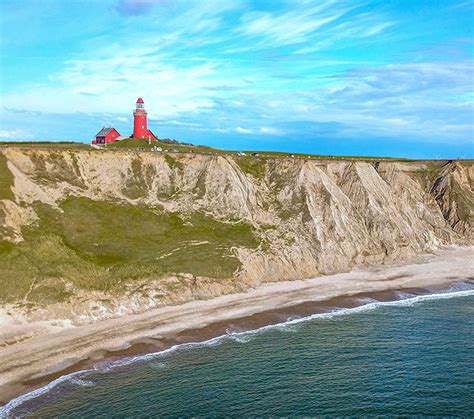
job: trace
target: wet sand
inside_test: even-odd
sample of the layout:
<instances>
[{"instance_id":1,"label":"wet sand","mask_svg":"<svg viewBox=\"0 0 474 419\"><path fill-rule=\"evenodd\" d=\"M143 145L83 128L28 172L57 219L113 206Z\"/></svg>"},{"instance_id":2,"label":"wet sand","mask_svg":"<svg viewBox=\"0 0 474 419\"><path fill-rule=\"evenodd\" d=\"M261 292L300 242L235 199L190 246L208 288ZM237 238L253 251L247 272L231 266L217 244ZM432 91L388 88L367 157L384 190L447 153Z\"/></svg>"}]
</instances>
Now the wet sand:
<instances>
[{"instance_id":1,"label":"wet sand","mask_svg":"<svg viewBox=\"0 0 474 419\"><path fill-rule=\"evenodd\" d=\"M87 368L104 359L117 359L133 355L160 351L180 343L204 341L231 332L251 330L270 324L281 323L291 319L330 311L340 307L352 307L363 304L364 299L370 298L380 301L389 301L398 299L395 289L414 294L426 294L454 282L474 280L474 247L461 248L453 247L421 259L419 263L397 266L377 268L303 280L266 284L243 293L227 295L204 301L194 301L182 305L159 308L138 314L129 315L41 335L0 348L0 403L6 403L15 396L44 385L62 375ZM0 334L9 332L0 325Z\"/></svg>"}]
</instances>

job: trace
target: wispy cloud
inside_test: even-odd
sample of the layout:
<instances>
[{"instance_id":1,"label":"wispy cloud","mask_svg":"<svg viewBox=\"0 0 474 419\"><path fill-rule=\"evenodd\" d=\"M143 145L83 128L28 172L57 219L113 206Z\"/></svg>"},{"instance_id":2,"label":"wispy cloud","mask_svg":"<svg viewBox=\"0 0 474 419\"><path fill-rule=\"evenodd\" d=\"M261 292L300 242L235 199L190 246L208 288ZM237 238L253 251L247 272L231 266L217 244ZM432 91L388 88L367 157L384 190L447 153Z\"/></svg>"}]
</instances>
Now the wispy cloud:
<instances>
[{"instance_id":1,"label":"wispy cloud","mask_svg":"<svg viewBox=\"0 0 474 419\"><path fill-rule=\"evenodd\" d=\"M238 133L243 134L251 134L254 132L251 129L239 127L236 127L235 131Z\"/></svg>"},{"instance_id":2,"label":"wispy cloud","mask_svg":"<svg viewBox=\"0 0 474 419\"><path fill-rule=\"evenodd\" d=\"M328 88L313 91L307 100L308 103L323 103L324 114L334 121L338 121L352 127L353 132L363 133L367 126L371 127L371 132L380 135L410 135L419 138L426 136L438 138L450 135L450 140L457 139L472 141L473 125L463 124L474 115L472 99L462 95L472 88L472 62L455 64L425 63L388 65L376 68L359 68L350 70L341 75L334 76L338 83Z\"/></svg>"},{"instance_id":3,"label":"wispy cloud","mask_svg":"<svg viewBox=\"0 0 474 419\"><path fill-rule=\"evenodd\" d=\"M25 130L18 128L16 129L10 130L6 130L0 129L0 140L14 140L18 141L23 140L28 140L34 138L34 136L29 132Z\"/></svg>"},{"instance_id":4,"label":"wispy cloud","mask_svg":"<svg viewBox=\"0 0 474 419\"><path fill-rule=\"evenodd\" d=\"M326 10L335 3L331 1L312 8L302 8L281 13L259 12L251 12L244 15L241 19L241 25L238 29L239 33L250 38L258 39L257 46L279 46L302 43L308 40L310 35L320 28L336 20L344 14L348 9L339 10L335 7L330 11Z\"/></svg>"},{"instance_id":5,"label":"wispy cloud","mask_svg":"<svg viewBox=\"0 0 474 419\"><path fill-rule=\"evenodd\" d=\"M277 12L250 12L243 15L241 19L241 24L237 29L238 33L246 38L252 39L253 42L239 49L230 50L229 52L238 52L262 48L274 48L299 45L300 47L296 52L303 54L316 51L330 46L343 39L349 39L366 38L378 35L396 23L388 20L383 14L364 11L360 4L352 2L327 0L316 4L298 3L292 2L290 9Z\"/></svg>"},{"instance_id":6,"label":"wispy cloud","mask_svg":"<svg viewBox=\"0 0 474 419\"><path fill-rule=\"evenodd\" d=\"M30 112L29 124L36 123L44 137L61 128L43 127L38 111L46 121L48 114L75 121L89 120L91 125L113 122L127 131L133 104L138 96L144 96L151 124L166 132L204 135L209 137L216 133L250 140L259 137L281 141L288 138L400 137L465 142L472 139L472 62L469 57L473 31L449 28L447 18L453 13L451 23L465 18L453 2L440 12L433 5L430 17L420 23L417 17L389 2L334 0L306 1L280 0L269 3L250 0L211 0L203 2L180 0L105 0L97 4L98 12L78 7L73 1L68 9L62 2L52 2L44 22L31 24L45 25L42 37L40 27L2 41L7 48L2 50L5 73L10 79L2 85L2 101L10 108ZM32 39L51 49L35 61L38 71L19 65L33 52L28 49ZM4 108L1 123L5 132L13 132L23 121ZM61 37L70 37L64 47L51 37L50 24L64 20L68 25L56 24ZM8 7L2 19L10 26L16 26L14 7ZM76 19L64 19L67 13L85 14ZM22 19L38 12L21 10ZM445 26L438 34L434 21Z\"/></svg>"}]
</instances>

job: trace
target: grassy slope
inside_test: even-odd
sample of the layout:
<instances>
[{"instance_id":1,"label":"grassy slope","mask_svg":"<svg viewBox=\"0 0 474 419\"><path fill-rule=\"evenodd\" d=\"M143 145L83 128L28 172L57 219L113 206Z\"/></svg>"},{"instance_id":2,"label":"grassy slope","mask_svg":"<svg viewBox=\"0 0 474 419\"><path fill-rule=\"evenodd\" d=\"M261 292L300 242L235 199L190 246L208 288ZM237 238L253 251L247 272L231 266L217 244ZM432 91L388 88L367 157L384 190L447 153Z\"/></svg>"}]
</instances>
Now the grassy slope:
<instances>
[{"instance_id":1,"label":"grassy slope","mask_svg":"<svg viewBox=\"0 0 474 419\"><path fill-rule=\"evenodd\" d=\"M243 156L236 159L235 161L242 171L253 176L254 178L259 179L263 178L265 171L265 161L257 158L247 156Z\"/></svg>"},{"instance_id":2,"label":"grassy slope","mask_svg":"<svg viewBox=\"0 0 474 419\"><path fill-rule=\"evenodd\" d=\"M14 179L12 174L8 168L7 164L7 160L5 156L0 153L0 199L7 199L14 200L14 195L11 188L13 185L13 181Z\"/></svg>"},{"instance_id":3,"label":"grassy slope","mask_svg":"<svg viewBox=\"0 0 474 419\"><path fill-rule=\"evenodd\" d=\"M91 290L118 290L127 280L155 278L172 273L186 273L218 279L231 276L241 265L231 249L235 246L256 247L258 243L250 226L244 223L226 223L217 221L198 213L191 214L186 218L144 207L125 205L109 202L99 202L84 198L70 198L61 203L62 213L44 204L38 204L35 208L41 220L38 226L24 230L25 242L15 245L0 241L0 279L2 287L0 301L9 302L22 300L34 282L34 291L28 294L27 302L59 301L68 296L63 279L80 288Z\"/></svg>"},{"instance_id":4,"label":"grassy slope","mask_svg":"<svg viewBox=\"0 0 474 419\"><path fill-rule=\"evenodd\" d=\"M232 251L232 246L256 247L259 243L250 226L243 223L223 223L198 213L189 215L187 219L147 207L126 205L113 202L97 202L82 198L69 198L61 204L63 213L44 205L37 205L40 222L38 226L23 230L25 242L15 245L1 239L4 232L0 231L0 301L18 301L28 294L28 301L43 302L49 299L56 301L68 296L63 280L85 289L118 290L127 280L155 278L172 273L188 273L215 278L229 277L241 264ZM43 148L50 149L57 171L47 170L40 155L32 154L32 159L37 167L45 169L37 182L64 181L82 187L76 167L65 164L63 154L57 149L73 149L78 144L62 143L43 144ZM268 160L247 156L234 159L242 170L258 179L263 176L266 165L278 164L276 160ZM13 199L12 189L13 177L6 164L5 156L0 151L0 199ZM144 178L154 174L143 174L141 166L132 164L134 175L123 193L132 198L142 197ZM147 148L152 147L145 140L131 139L114 144L108 148L126 149ZM426 179L426 185L432 184L441 163L434 162L418 174ZM165 150L193 151L207 153L211 148L160 144ZM285 220L288 214L301 211L300 202L293 202L291 208L279 208L280 216ZM167 153L165 158L169 166L180 168L183 164L175 155ZM266 152L270 156L287 154ZM36 142L32 147L40 146ZM0 209L0 218L4 216Z\"/></svg>"},{"instance_id":5,"label":"grassy slope","mask_svg":"<svg viewBox=\"0 0 474 419\"><path fill-rule=\"evenodd\" d=\"M0 153L0 200L13 200L14 196L13 192L11 188L13 186L14 178L7 165L7 160L5 156ZM0 205L0 238L9 235L9 229L3 225L5 225L5 214L3 209ZM1 245L1 239L0 241L0 247Z\"/></svg>"},{"instance_id":6,"label":"grassy slope","mask_svg":"<svg viewBox=\"0 0 474 419\"><path fill-rule=\"evenodd\" d=\"M70 149L92 149L92 147L88 144L77 142L68 141L54 142L43 141L33 142L24 141L20 142L4 142L0 141L0 147L9 147L36 148L41 149L45 148L50 150L53 149L65 150Z\"/></svg>"},{"instance_id":7,"label":"grassy slope","mask_svg":"<svg viewBox=\"0 0 474 419\"><path fill-rule=\"evenodd\" d=\"M130 149L134 150L138 148L142 148L145 150L149 150L153 147L156 146L160 147L164 150L170 151L175 150L179 152L186 153L194 153L207 154L212 153L225 154L224 150L217 149L205 146L190 146L186 145L172 144L164 143L160 141L152 141L150 145L147 140L138 138L128 138L123 140L115 142L111 144L107 145L107 149Z\"/></svg>"},{"instance_id":8,"label":"grassy slope","mask_svg":"<svg viewBox=\"0 0 474 419\"><path fill-rule=\"evenodd\" d=\"M140 147L145 150L149 150L155 146L161 147L165 151L174 151L184 153L209 154L236 155L237 151L219 149L206 146L193 146L174 144L169 144L158 141L152 141L150 145L147 140L136 138L129 138L107 145L107 149L111 150L116 149L122 149L135 150ZM258 153L260 158L273 158L277 157L284 158L288 157L289 152L265 151L256 151L248 150L244 152L248 155L239 158L247 160L256 158L251 156L252 153ZM358 160L385 160L408 161L409 159L385 157L357 156L331 156L331 159ZM291 153L295 158L318 158L327 159L328 155L322 155L298 153ZM242 168L248 167L252 164L243 163Z\"/></svg>"}]
</instances>

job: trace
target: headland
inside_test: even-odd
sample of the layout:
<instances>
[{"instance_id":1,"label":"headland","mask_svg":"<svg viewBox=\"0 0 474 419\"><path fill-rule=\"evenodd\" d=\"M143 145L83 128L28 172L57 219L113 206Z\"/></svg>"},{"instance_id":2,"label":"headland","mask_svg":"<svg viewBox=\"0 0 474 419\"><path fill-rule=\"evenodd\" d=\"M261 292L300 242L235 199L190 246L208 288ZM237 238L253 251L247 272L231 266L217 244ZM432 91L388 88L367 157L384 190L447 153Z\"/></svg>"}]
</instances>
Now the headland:
<instances>
[{"instance_id":1,"label":"headland","mask_svg":"<svg viewBox=\"0 0 474 419\"><path fill-rule=\"evenodd\" d=\"M153 348L167 345L181 332L281 308L348 295L409 287L429 287L472 278L473 210L474 162L466 160L416 161L377 158L329 157L263 152L231 152L189 145L162 142L161 151L143 139L124 139L100 149L74 144L5 144L0 147L1 322L2 387L4 400L48 379L65 368L90 364L116 350L151 341ZM417 256L442 252L439 264L427 265L423 275L417 273Z\"/></svg>"}]
</instances>

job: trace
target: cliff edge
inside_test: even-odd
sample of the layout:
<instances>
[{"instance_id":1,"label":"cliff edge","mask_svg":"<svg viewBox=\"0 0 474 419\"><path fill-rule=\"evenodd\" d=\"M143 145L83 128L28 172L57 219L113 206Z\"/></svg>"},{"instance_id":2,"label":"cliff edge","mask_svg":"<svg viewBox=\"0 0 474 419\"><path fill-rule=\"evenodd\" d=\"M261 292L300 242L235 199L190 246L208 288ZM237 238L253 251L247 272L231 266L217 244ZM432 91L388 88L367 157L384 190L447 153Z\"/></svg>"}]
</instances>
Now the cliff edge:
<instances>
[{"instance_id":1,"label":"cliff edge","mask_svg":"<svg viewBox=\"0 0 474 419\"><path fill-rule=\"evenodd\" d=\"M299 279L345 271L357 266L402 260L447 245L473 244L474 166L473 161L423 161L419 162L266 158L120 151L31 149L19 147L4 147L0 152L0 274L3 289L0 300L3 307L18 309L31 318L69 318L80 322L243 290L265 282Z\"/></svg>"}]
</instances>

